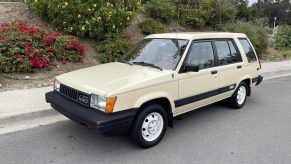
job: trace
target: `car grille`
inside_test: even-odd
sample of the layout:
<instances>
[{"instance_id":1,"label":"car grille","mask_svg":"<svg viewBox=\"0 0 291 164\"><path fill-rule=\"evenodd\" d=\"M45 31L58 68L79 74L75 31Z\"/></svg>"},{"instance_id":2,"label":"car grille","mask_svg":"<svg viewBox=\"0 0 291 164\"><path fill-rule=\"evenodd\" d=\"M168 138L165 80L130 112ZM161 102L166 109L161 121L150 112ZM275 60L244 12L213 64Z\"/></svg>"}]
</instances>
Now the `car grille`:
<instances>
[{"instance_id":1,"label":"car grille","mask_svg":"<svg viewBox=\"0 0 291 164\"><path fill-rule=\"evenodd\" d=\"M75 89L67 86L63 84L61 84L60 87L60 93L64 96L81 104L86 106L90 106L90 95L88 94Z\"/></svg>"}]
</instances>

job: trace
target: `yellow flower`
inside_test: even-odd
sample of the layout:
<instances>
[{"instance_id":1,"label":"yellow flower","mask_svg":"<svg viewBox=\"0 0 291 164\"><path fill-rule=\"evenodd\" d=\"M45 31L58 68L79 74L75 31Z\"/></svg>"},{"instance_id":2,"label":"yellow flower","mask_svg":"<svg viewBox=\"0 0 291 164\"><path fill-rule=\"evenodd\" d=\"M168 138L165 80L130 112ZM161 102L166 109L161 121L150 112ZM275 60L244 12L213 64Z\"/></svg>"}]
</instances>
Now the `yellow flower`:
<instances>
[{"instance_id":1,"label":"yellow flower","mask_svg":"<svg viewBox=\"0 0 291 164\"><path fill-rule=\"evenodd\" d=\"M35 3L39 2L37 1L39 0L34 0Z\"/></svg>"},{"instance_id":2,"label":"yellow flower","mask_svg":"<svg viewBox=\"0 0 291 164\"><path fill-rule=\"evenodd\" d=\"M65 2L65 6L68 6L70 4L67 2Z\"/></svg>"},{"instance_id":3,"label":"yellow flower","mask_svg":"<svg viewBox=\"0 0 291 164\"><path fill-rule=\"evenodd\" d=\"M89 11L91 11L90 7L88 10Z\"/></svg>"},{"instance_id":4,"label":"yellow flower","mask_svg":"<svg viewBox=\"0 0 291 164\"><path fill-rule=\"evenodd\" d=\"M81 18L81 16L82 15L78 14L78 18Z\"/></svg>"},{"instance_id":5,"label":"yellow flower","mask_svg":"<svg viewBox=\"0 0 291 164\"><path fill-rule=\"evenodd\" d=\"M97 5L96 4L93 5L96 9Z\"/></svg>"},{"instance_id":6,"label":"yellow flower","mask_svg":"<svg viewBox=\"0 0 291 164\"><path fill-rule=\"evenodd\" d=\"M83 32L86 28L85 26L82 26L81 30L82 29Z\"/></svg>"}]
</instances>

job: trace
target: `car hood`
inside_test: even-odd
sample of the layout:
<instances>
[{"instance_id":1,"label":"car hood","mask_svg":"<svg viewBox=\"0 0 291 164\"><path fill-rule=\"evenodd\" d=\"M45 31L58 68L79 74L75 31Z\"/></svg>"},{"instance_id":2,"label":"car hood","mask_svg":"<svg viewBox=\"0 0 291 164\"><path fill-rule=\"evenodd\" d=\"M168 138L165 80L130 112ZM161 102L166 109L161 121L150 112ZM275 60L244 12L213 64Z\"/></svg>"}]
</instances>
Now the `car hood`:
<instances>
[{"instance_id":1,"label":"car hood","mask_svg":"<svg viewBox=\"0 0 291 164\"><path fill-rule=\"evenodd\" d=\"M90 94L92 93L104 96L109 94L111 92L117 94L124 92L149 86L154 84L166 82L172 78L173 70L161 70L149 67L136 65L130 66L132 65L121 63L115 62L113 63L103 64L63 74L56 78L63 84L69 86L73 88Z\"/></svg>"}]
</instances>

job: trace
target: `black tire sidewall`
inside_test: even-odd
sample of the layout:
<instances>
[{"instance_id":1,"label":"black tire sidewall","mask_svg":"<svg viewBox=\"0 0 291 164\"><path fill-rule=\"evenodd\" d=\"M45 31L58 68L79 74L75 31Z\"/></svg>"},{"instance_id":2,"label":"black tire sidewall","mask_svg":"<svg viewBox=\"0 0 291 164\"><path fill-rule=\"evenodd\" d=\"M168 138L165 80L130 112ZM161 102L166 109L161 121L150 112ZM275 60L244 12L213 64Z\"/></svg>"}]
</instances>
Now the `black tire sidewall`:
<instances>
[{"instance_id":1,"label":"black tire sidewall","mask_svg":"<svg viewBox=\"0 0 291 164\"><path fill-rule=\"evenodd\" d=\"M245 82L241 82L237 88L233 96L232 97L232 101L234 108L238 109L242 108L245 104L247 99L247 93L246 94L244 101L242 104L239 104L237 100L237 95L240 87L243 86L245 87L246 91L247 92L248 92L248 87L246 83Z\"/></svg>"},{"instance_id":2,"label":"black tire sidewall","mask_svg":"<svg viewBox=\"0 0 291 164\"><path fill-rule=\"evenodd\" d=\"M166 110L160 105L156 104L150 104L141 109L141 111L138 115L135 121L131 131L131 136L134 143L142 147L146 148L151 147L159 143L160 141L163 137L167 128L168 124L168 118ZM163 122L164 122L162 131L160 135L156 140L152 141L147 141L143 138L141 130L144 119L151 113L152 113L155 112L160 113L163 118Z\"/></svg>"}]
</instances>

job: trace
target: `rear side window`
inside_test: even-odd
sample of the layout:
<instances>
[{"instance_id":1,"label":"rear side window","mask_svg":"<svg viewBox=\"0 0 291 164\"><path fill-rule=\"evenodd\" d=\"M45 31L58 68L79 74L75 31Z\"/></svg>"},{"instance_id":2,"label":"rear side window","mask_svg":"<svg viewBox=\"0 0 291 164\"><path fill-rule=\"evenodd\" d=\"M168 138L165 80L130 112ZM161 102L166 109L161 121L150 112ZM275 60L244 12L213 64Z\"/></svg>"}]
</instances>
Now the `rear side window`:
<instances>
[{"instance_id":1,"label":"rear side window","mask_svg":"<svg viewBox=\"0 0 291 164\"><path fill-rule=\"evenodd\" d=\"M249 42L246 38L240 38L239 40L243 48L247 58L249 62L256 62L257 60L255 53Z\"/></svg>"},{"instance_id":2,"label":"rear side window","mask_svg":"<svg viewBox=\"0 0 291 164\"><path fill-rule=\"evenodd\" d=\"M241 61L241 58L240 58L238 53L232 42L233 41L227 40L218 40L220 41L215 41L216 50L217 50L218 59L218 63L219 65L223 65L232 64Z\"/></svg>"},{"instance_id":3,"label":"rear side window","mask_svg":"<svg viewBox=\"0 0 291 164\"><path fill-rule=\"evenodd\" d=\"M210 41L206 41L202 42L197 42L193 44L192 45L189 55L186 61L187 65L188 64L199 66L199 69L203 69L210 68L214 66L214 54L212 44Z\"/></svg>"}]
</instances>

